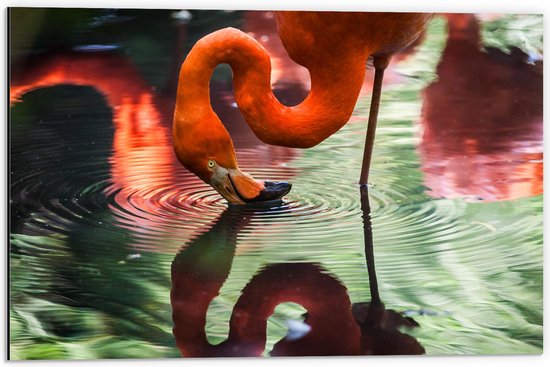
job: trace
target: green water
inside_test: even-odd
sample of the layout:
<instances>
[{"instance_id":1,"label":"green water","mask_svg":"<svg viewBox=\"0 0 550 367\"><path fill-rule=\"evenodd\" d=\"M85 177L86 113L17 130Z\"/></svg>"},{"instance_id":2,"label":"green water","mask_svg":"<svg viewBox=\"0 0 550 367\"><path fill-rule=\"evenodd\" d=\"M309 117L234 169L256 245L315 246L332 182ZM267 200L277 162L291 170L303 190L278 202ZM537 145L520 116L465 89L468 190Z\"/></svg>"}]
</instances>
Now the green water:
<instances>
[{"instance_id":1,"label":"green water","mask_svg":"<svg viewBox=\"0 0 550 367\"><path fill-rule=\"evenodd\" d=\"M308 150L267 147L253 137L232 105L230 74L226 68L217 69L212 86L212 103L233 136L241 168L257 178L292 181L293 189L281 204L266 208L230 209L222 198L179 165L172 152L170 131L178 68L186 52L200 36L225 26L254 27L254 17L273 21L263 13L193 11L190 22L176 21L172 11L11 9L11 87L22 87L10 112L10 359L160 358L181 356L173 332L173 306L170 295L173 279L188 268L198 269L191 291L200 293L201 283L215 275L221 289L208 308L205 328L207 341L215 345L227 339L232 312L246 285L274 264L314 264L346 288L350 303L370 302L371 292L365 260L365 228L358 185L370 93L362 94L350 123L323 143ZM447 39L447 18L434 17L422 42L386 73L369 188L374 255L379 294L386 307L413 318L421 327L403 330L421 344L427 354L542 354L542 266L543 262L542 117L542 16L481 17L479 34L486 49L468 46L471 39ZM287 334L287 319L303 320L304 308L295 303L282 303L268 320L264 356ZM295 99L293 88L308 89L286 81L279 86L281 98ZM339 331L330 329L327 338Z\"/></svg>"}]
</instances>

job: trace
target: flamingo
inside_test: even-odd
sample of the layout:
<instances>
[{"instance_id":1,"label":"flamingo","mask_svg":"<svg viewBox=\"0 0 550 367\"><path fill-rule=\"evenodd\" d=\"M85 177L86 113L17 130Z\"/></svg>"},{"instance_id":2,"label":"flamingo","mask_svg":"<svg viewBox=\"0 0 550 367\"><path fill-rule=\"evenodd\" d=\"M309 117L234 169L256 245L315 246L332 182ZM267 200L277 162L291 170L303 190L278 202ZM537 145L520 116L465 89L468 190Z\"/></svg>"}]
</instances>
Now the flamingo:
<instances>
[{"instance_id":1,"label":"flamingo","mask_svg":"<svg viewBox=\"0 0 550 367\"><path fill-rule=\"evenodd\" d=\"M173 123L173 142L175 153L181 164L219 192L230 203L242 203L279 199L288 193L292 187L289 183L257 180L239 169L231 138L211 106L209 99L209 84L214 68L220 63L228 63L233 70L236 101L249 126L258 138L267 144L298 148L307 148L317 145L345 125L353 112L364 78L366 61L372 56L375 74L363 161L359 184L367 184L384 71L393 54L415 41L424 30L433 14L405 13L301 12L284 11L275 13L280 37L286 50L294 61L308 69L311 80L311 89L305 100L297 106L289 107L280 103L271 90L270 75L271 65L270 56L258 41L241 31L233 28L221 29L202 38L192 48L181 67Z\"/></svg>"}]
</instances>

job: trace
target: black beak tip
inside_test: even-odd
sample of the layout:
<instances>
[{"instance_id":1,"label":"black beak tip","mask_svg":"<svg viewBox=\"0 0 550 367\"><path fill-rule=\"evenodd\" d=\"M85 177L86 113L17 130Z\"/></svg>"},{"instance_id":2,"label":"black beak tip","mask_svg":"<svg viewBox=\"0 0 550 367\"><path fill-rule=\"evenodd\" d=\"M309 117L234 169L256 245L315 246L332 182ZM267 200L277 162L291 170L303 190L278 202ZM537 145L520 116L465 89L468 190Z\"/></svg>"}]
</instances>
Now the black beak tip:
<instances>
[{"instance_id":1,"label":"black beak tip","mask_svg":"<svg viewBox=\"0 0 550 367\"><path fill-rule=\"evenodd\" d=\"M260 202L276 200L280 199L284 196L289 193L292 187L292 184L287 182L278 182L264 181L264 188L259 195L249 202Z\"/></svg>"}]
</instances>

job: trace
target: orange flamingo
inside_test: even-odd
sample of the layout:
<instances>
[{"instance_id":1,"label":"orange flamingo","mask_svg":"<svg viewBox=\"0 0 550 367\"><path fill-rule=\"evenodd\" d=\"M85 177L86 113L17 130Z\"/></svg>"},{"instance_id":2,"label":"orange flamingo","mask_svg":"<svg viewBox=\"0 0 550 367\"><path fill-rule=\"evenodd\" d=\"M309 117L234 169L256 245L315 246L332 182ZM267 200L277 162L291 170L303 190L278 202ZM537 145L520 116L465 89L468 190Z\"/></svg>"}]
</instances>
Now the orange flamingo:
<instances>
[{"instance_id":1,"label":"orange flamingo","mask_svg":"<svg viewBox=\"0 0 550 367\"><path fill-rule=\"evenodd\" d=\"M235 99L248 124L259 139L268 144L301 148L311 147L321 142L341 128L351 116L364 79L366 61L372 56L374 63L375 75L360 184L367 184L384 71L392 55L413 42L423 31L432 14L393 13L275 12L279 33L284 46L293 60L309 70L312 88L305 100L297 106L289 107L280 103L272 92L270 78L271 63L269 55L261 44L248 35L234 28L222 29L204 37L196 43L184 62L180 72L173 127L173 144L178 160L188 169L214 188L232 204L277 199L287 194L292 186L288 183L257 180L239 170L231 138L209 103L209 83L213 70L218 64L228 63L234 72Z\"/></svg>"},{"instance_id":2,"label":"orange flamingo","mask_svg":"<svg viewBox=\"0 0 550 367\"><path fill-rule=\"evenodd\" d=\"M10 103L14 105L21 102L26 93L39 89L63 85L87 86L96 89L105 99L106 104L112 109L114 132L110 165L111 184L104 189L107 196L116 193L113 209L122 225L128 225L142 236L164 230L168 219L163 214L166 209L157 199L168 190L182 188L179 198L193 206L198 199L193 197L193 189L187 189L201 184L194 175L177 176L174 172L178 164L170 145L170 126L175 95L164 96L155 94L127 57L116 52L52 51L25 57L12 71L10 83ZM287 148L272 146L260 152L259 145L263 145L249 130L236 109L232 108L227 97L228 92L218 85L212 92L211 98L219 114L232 122L227 127L240 143L241 152L256 151L254 155L249 154L247 160L249 164L274 166L294 160L295 150ZM208 228L199 227L187 234L192 237ZM287 98L290 92L280 89L280 95ZM147 246L147 251L156 250L157 246ZM282 173L292 178L292 171ZM139 214L129 216L128 213Z\"/></svg>"}]
</instances>

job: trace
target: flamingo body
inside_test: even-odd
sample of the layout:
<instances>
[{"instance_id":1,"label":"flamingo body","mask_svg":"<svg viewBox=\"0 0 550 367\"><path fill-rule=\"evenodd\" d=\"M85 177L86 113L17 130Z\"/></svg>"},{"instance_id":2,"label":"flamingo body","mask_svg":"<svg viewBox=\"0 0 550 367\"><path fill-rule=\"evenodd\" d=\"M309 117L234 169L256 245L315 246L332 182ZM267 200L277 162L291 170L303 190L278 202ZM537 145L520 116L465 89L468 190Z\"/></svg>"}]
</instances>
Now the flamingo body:
<instances>
[{"instance_id":1,"label":"flamingo body","mask_svg":"<svg viewBox=\"0 0 550 367\"><path fill-rule=\"evenodd\" d=\"M283 183L268 183L254 179L239 170L231 138L210 105L209 96L209 82L214 68L221 63L228 63L233 71L236 101L250 128L264 143L297 148L308 148L316 145L340 129L349 119L355 106L365 75L365 66L369 56L374 58L376 67L385 68L392 54L413 42L425 28L432 14L391 13L294 12L275 12L279 33L284 46L293 60L308 69L311 77L311 91L303 102L293 107L282 105L273 94L270 81L271 64L269 55L261 44L246 34L234 28L221 29L200 39L190 52L181 68L174 118L173 138L176 155L182 164L215 189L230 202L237 203L280 198L290 190L290 185Z\"/></svg>"}]
</instances>

